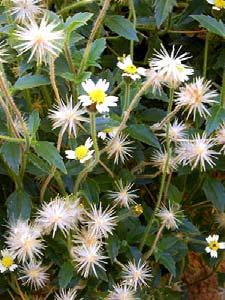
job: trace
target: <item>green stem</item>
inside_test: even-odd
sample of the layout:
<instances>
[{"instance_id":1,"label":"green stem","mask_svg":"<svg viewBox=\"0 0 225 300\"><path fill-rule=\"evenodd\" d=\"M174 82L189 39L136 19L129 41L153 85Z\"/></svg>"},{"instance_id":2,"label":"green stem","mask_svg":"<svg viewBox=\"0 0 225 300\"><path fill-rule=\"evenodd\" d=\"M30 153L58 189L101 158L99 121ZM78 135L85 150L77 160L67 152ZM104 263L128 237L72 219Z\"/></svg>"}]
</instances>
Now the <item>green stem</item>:
<instances>
[{"instance_id":1,"label":"green stem","mask_svg":"<svg viewBox=\"0 0 225 300\"><path fill-rule=\"evenodd\" d=\"M163 191L164 191L166 177L168 170L171 153L170 145L169 130L169 124L170 126L169 119L166 124L167 124L166 131L166 145L167 157L164 168L161 181L159 194L156 205L155 206L154 212L153 212L147 225L146 230L144 234L143 238L140 245L140 250L142 250L144 246L152 226L153 222L154 222L155 214L159 208L160 206L163 195ZM174 95L174 90L172 87L170 90L170 97L167 111L167 115L171 113Z\"/></svg>"},{"instance_id":2,"label":"green stem","mask_svg":"<svg viewBox=\"0 0 225 300\"><path fill-rule=\"evenodd\" d=\"M41 86L40 89L45 102L46 102L47 106L47 108L50 108L52 104L52 98L49 94L48 92L48 88L45 86Z\"/></svg>"},{"instance_id":3,"label":"green stem","mask_svg":"<svg viewBox=\"0 0 225 300\"><path fill-rule=\"evenodd\" d=\"M27 105L29 112L32 112L33 106L32 105L32 101L30 93L30 91L26 89L24 92L25 100L26 98Z\"/></svg>"},{"instance_id":4,"label":"green stem","mask_svg":"<svg viewBox=\"0 0 225 300\"><path fill-rule=\"evenodd\" d=\"M130 84L126 82L125 85L125 96L124 100L125 99L124 103L123 112L126 111L129 105L130 99Z\"/></svg>"},{"instance_id":5,"label":"green stem","mask_svg":"<svg viewBox=\"0 0 225 300\"><path fill-rule=\"evenodd\" d=\"M90 112L90 119L91 135L92 139L95 152L95 157L97 161L99 161L100 155L99 149L97 141L96 124L95 116L95 112Z\"/></svg>"},{"instance_id":6,"label":"green stem","mask_svg":"<svg viewBox=\"0 0 225 300\"><path fill-rule=\"evenodd\" d=\"M224 109L225 107L225 68L224 66L223 77L222 83L221 96L221 105Z\"/></svg>"},{"instance_id":7,"label":"green stem","mask_svg":"<svg viewBox=\"0 0 225 300\"><path fill-rule=\"evenodd\" d=\"M97 18L93 27L84 52L83 56L78 73L79 74L80 74L85 70L89 56L90 51L95 37L103 21L107 11L110 5L111 0L106 0L103 2L103 6Z\"/></svg>"},{"instance_id":8,"label":"green stem","mask_svg":"<svg viewBox=\"0 0 225 300\"><path fill-rule=\"evenodd\" d=\"M161 234L165 226L164 222L160 227L157 233L154 241L152 245L152 246L149 251L144 254L143 259L143 260L147 260L154 252L158 242L161 236Z\"/></svg>"},{"instance_id":9,"label":"green stem","mask_svg":"<svg viewBox=\"0 0 225 300\"><path fill-rule=\"evenodd\" d=\"M96 1L94 0L85 0L77 2L65 7L58 11L58 14L62 14L63 15L68 12L68 11L77 9L81 7L91 3Z\"/></svg>"},{"instance_id":10,"label":"green stem","mask_svg":"<svg viewBox=\"0 0 225 300\"><path fill-rule=\"evenodd\" d=\"M129 1L129 6L130 12L133 18L133 27L135 31L136 29L136 25L137 21L135 8L134 5L134 1L132 0ZM130 54L133 61L134 51L134 42L133 39L130 43Z\"/></svg>"},{"instance_id":11,"label":"green stem","mask_svg":"<svg viewBox=\"0 0 225 300\"><path fill-rule=\"evenodd\" d=\"M94 112L90 112L90 119L91 135L95 152L95 160L90 162L79 174L75 182L74 189L74 191L75 195L78 191L81 183L87 174L93 170L93 169L99 162L100 157L100 153L97 141L96 128L95 114Z\"/></svg>"},{"instance_id":12,"label":"green stem","mask_svg":"<svg viewBox=\"0 0 225 300\"><path fill-rule=\"evenodd\" d=\"M1 135L0 136L0 140L5 140L5 141L18 143L22 142L26 142L26 140L21 138L15 138L7 136Z\"/></svg>"},{"instance_id":13,"label":"green stem","mask_svg":"<svg viewBox=\"0 0 225 300\"><path fill-rule=\"evenodd\" d=\"M205 44L204 55L203 72L203 77L206 78L207 72L207 66L208 56L209 40L209 32L207 32L205 40Z\"/></svg>"}]
</instances>

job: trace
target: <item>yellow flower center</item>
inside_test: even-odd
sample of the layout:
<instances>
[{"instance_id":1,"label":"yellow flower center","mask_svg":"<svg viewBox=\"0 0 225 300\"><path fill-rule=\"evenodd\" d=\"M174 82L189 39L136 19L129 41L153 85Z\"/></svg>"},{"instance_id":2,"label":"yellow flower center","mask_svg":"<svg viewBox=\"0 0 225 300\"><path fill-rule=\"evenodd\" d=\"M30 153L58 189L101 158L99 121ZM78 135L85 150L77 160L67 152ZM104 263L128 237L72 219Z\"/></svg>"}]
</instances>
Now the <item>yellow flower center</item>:
<instances>
[{"instance_id":1,"label":"yellow flower center","mask_svg":"<svg viewBox=\"0 0 225 300\"><path fill-rule=\"evenodd\" d=\"M217 241L213 241L209 243L209 248L214 251L217 251L219 248L219 243Z\"/></svg>"},{"instance_id":2,"label":"yellow flower center","mask_svg":"<svg viewBox=\"0 0 225 300\"><path fill-rule=\"evenodd\" d=\"M81 160L82 159L86 156L88 152L88 148L83 145L80 146L75 149L75 154L78 160Z\"/></svg>"},{"instance_id":3,"label":"yellow flower center","mask_svg":"<svg viewBox=\"0 0 225 300\"><path fill-rule=\"evenodd\" d=\"M105 92L101 89L96 89L90 92L89 93L89 97L91 98L92 102L99 104L103 103L105 100L106 96Z\"/></svg>"},{"instance_id":4,"label":"yellow flower center","mask_svg":"<svg viewBox=\"0 0 225 300\"><path fill-rule=\"evenodd\" d=\"M180 65L176 65L177 70L181 72L184 71L184 66Z\"/></svg>"},{"instance_id":5,"label":"yellow flower center","mask_svg":"<svg viewBox=\"0 0 225 300\"><path fill-rule=\"evenodd\" d=\"M1 261L2 265L6 268L10 268L13 264L14 261L13 260L10 256L4 256Z\"/></svg>"},{"instance_id":6,"label":"yellow flower center","mask_svg":"<svg viewBox=\"0 0 225 300\"><path fill-rule=\"evenodd\" d=\"M143 208L141 204L138 204L133 207L133 212L138 216L140 216L143 212Z\"/></svg>"},{"instance_id":7,"label":"yellow flower center","mask_svg":"<svg viewBox=\"0 0 225 300\"><path fill-rule=\"evenodd\" d=\"M111 133L113 129L111 128L107 128L102 131L105 133Z\"/></svg>"},{"instance_id":8,"label":"yellow flower center","mask_svg":"<svg viewBox=\"0 0 225 300\"><path fill-rule=\"evenodd\" d=\"M222 9L220 8L225 8L225 0L215 0L215 3L214 4L216 7Z\"/></svg>"},{"instance_id":9,"label":"yellow flower center","mask_svg":"<svg viewBox=\"0 0 225 300\"><path fill-rule=\"evenodd\" d=\"M131 65L126 66L124 69L125 72L129 74L133 74L137 73L137 70L136 65L135 67L132 63Z\"/></svg>"}]
</instances>

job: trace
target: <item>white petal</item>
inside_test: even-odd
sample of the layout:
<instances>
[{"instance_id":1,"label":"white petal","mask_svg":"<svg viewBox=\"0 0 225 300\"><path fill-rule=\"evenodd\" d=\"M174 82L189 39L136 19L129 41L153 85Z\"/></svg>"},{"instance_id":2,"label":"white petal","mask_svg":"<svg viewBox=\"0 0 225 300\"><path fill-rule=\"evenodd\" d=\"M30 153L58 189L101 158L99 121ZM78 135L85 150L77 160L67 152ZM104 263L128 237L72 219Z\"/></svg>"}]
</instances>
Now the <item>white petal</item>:
<instances>
[{"instance_id":1,"label":"white petal","mask_svg":"<svg viewBox=\"0 0 225 300\"><path fill-rule=\"evenodd\" d=\"M82 95L77 98L81 101L81 102L83 106L88 106L92 104L92 102L89 96L85 95Z\"/></svg>"},{"instance_id":2,"label":"white petal","mask_svg":"<svg viewBox=\"0 0 225 300\"><path fill-rule=\"evenodd\" d=\"M140 75L145 76L146 74L146 69L141 67L139 67L138 66L137 71Z\"/></svg>"},{"instance_id":3,"label":"white petal","mask_svg":"<svg viewBox=\"0 0 225 300\"><path fill-rule=\"evenodd\" d=\"M218 241L219 237L219 235L214 234L212 238L213 238L213 241Z\"/></svg>"},{"instance_id":4,"label":"white petal","mask_svg":"<svg viewBox=\"0 0 225 300\"><path fill-rule=\"evenodd\" d=\"M96 88L103 90L105 92L108 90L109 86L109 81L108 83L105 79L103 80L104 79L99 79L96 85Z\"/></svg>"},{"instance_id":5,"label":"white petal","mask_svg":"<svg viewBox=\"0 0 225 300\"><path fill-rule=\"evenodd\" d=\"M93 143L92 139L90 137L86 140L85 145L85 147L89 148L88 149L92 147Z\"/></svg>"},{"instance_id":6,"label":"white petal","mask_svg":"<svg viewBox=\"0 0 225 300\"><path fill-rule=\"evenodd\" d=\"M84 82L82 84L83 89L88 93L90 92L96 88L95 83L90 79L89 79Z\"/></svg>"},{"instance_id":7,"label":"white petal","mask_svg":"<svg viewBox=\"0 0 225 300\"><path fill-rule=\"evenodd\" d=\"M209 243L213 241L213 238L210 234L206 239L207 242Z\"/></svg>"},{"instance_id":8,"label":"white petal","mask_svg":"<svg viewBox=\"0 0 225 300\"><path fill-rule=\"evenodd\" d=\"M205 250L207 253L210 253L211 251L212 250L208 247L206 247Z\"/></svg>"},{"instance_id":9,"label":"white petal","mask_svg":"<svg viewBox=\"0 0 225 300\"><path fill-rule=\"evenodd\" d=\"M221 9L215 6L211 7L215 10L220 11Z\"/></svg>"},{"instance_id":10,"label":"white petal","mask_svg":"<svg viewBox=\"0 0 225 300\"><path fill-rule=\"evenodd\" d=\"M206 1L210 4L214 4L215 0L208 0Z\"/></svg>"},{"instance_id":11,"label":"white petal","mask_svg":"<svg viewBox=\"0 0 225 300\"><path fill-rule=\"evenodd\" d=\"M133 62L130 55L127 55L127 57L125 57L124 62L125 66L132 65L133 63Z\"/></svg>"},{"instance_id":12,"label":"white petal","mask_svg":"<svg viewBox=\"0 0 225 300\"><path fill-rule=\"evenodd\" d=\"M122 70L124 70L125 67L124 63L123 63L119 61L117 64L118 67Z\"/></svg>"},{"instance_id":13,"label":"white petal","mask_svg":"<svg viewBox=\"0 0 225 300\"><path fill-rule=\"evenodd\" d=\"M210 254L212 258L213 257L217 258L217 251L214 251L212 249Z\"/></svg>"},{"instance_id":14,"label":"white petal","mask_svg":"<svg viewBox=\"0 0 225 300\"><path fill-rule=\"evenodd\" d=\"M225 242L220 242L219 245L219 249L225 249Z\"/></svg>"},{"instance_id":15,"label":"white petal","mask_svg":"<svg viewBox=\"0 0 225 300\"><path fill-rule=\"evenodd\" d=\"M71 159L76 159L75 152L76 151L71 150L67 150L65 151L66 157L66 158Z\"/></svg>"},{"instance_id":16,"label":"white petal","mask_svg":"<svg viewBox=\"0 0 225 300\"><path fill-rule=\"evenodd\" d=\"M98 132L98 137L102 139L103 140L107 139L106 138L106 133L104 132Z\"/></svg>"}]
</instances>

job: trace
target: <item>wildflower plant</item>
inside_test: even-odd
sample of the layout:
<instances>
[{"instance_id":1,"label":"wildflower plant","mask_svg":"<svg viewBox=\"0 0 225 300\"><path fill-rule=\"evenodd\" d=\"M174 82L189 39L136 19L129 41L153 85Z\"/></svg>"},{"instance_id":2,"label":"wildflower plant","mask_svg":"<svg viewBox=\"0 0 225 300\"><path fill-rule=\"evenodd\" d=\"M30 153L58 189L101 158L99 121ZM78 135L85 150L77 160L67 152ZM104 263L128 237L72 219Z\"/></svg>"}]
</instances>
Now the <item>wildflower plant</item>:
<instances>
[{"instance_id":1,"label":"wildflower plant","mask_svg":"<svg viewBox=\"0 0 225 300\"><path fill-rule=\"evenodd\" d=\"M48 300L101 299L116 300L179 299L187 297L194 300L193 287L197 287L200 298L217 299L224 288L223 261L225 246L225 186L224 165L225 143L225 67L224 60L225 0L182 1L130 0L75 1L5 0L1 2L0 71L0 234L0 299L44 299ZM201 282L208 282L212 275L216 284L209 287L209 292L201 291ZM199 278L189 274L197 258L200 262Z\"/></svg>"}]
</instances>

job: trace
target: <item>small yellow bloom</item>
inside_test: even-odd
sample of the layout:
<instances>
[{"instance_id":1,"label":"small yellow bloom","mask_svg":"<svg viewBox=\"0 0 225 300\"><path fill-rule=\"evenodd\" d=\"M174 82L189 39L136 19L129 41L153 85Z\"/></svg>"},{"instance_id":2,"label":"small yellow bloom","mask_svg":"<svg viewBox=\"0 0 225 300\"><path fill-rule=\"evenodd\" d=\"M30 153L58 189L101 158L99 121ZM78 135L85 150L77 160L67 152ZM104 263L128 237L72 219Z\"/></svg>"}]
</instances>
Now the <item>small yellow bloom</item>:
<instances>
[{"instance_id":1,"label":"small yellow bloom","mask_svg":"<svg viewBox=\"0 0 225 300\"><path fill-rule=\"evenodd\" d=\"M89 92L88 94L92 101L93 102L97 103L98 104L104 103L106 96L105 92L101 89L98 88L94 90Z\"/></svg>"},{"instance_id":2,"label":"small yellow bloom","mask_svg":"<svg viewBox=\"0 0 225 300\"><path fill-rule=\"evenodd\" d=\"M78 160L81 160L82 159L86 156L88 152L88 148L83 145L80 146L75 149L75 154Z\"/></svg>"},{"instance_id":3,"label":"small yellow bloom","mask_svg":"<svg viewBox=\"0 0 225 300\"><path fill-rule=\"evenodd\" d=\"M143 212L143 208L141 204L138 204L136 205L132 208L134 213L136 214L134 215L140 216Z\"/></svg>"}]
</instances>

